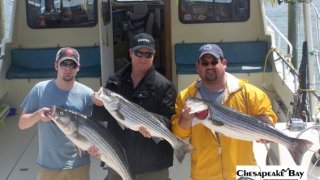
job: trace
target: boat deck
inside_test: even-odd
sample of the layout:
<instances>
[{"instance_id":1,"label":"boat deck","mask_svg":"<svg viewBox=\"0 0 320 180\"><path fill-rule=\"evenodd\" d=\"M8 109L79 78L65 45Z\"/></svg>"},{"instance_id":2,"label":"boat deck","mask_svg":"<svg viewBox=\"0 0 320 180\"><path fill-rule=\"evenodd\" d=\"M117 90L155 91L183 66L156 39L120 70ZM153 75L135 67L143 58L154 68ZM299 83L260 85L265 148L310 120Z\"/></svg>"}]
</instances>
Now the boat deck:
<instances>
[{"instance_id":1,"label":"boat deck","mask_svg":"<svg viewBox=\"0 0 320 180\"><path fill-rule=\"evenodd\" d=\"M24 130L20 130L17 125L18 124L19 114L14 116L6 117L4 124L0 129L0 145L1 143L0 154L1 159L0 162L0 180L35 180L37 168L36 161L38 153L38 145L37 126ZM172 180L189 179L189 156L186 156L182 165L174 159L174 165L170 169L170 176ZM100 166L100 161L93 157L91 159L91 170L90 175L92 180L102 180L107 174L107 170L103 170Z\"/></svg>"}]
</instances>

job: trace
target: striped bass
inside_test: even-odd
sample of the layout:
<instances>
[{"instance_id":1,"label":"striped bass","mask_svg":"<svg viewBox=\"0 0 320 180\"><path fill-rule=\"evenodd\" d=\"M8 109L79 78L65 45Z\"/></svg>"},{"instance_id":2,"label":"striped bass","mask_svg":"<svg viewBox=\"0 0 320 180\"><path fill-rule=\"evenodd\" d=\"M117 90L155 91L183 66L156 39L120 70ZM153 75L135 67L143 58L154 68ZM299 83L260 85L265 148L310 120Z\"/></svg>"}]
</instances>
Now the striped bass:
<instances>
[{"instance_id":1,"label":"striped bass","mask_svg":"<svg viewBox=\"0 0 320 180\"><path fill-rule=\"evenodd\" d=\"M60 107L53 106L48 115L65 135L71 141L79 148L86 151L90 147L94 146L98 148L101 155L100 160L104 162L107 166L111 168L115 171L121 176L123 180L134 180L129 170L129 166L123 149L119 142L108 132L106 128L94 121L87 118L86 116L79 113L64 109Z\"/></svg>"},{"instance_id":2,"label":"striped bass","mask_svg":"<svg viewBox=\"0 0 320 180\"><path fill-rule=\"evenodd\" d=\"M303 139L293 138L288 136L280 131L270 124L260 120L256 117L245 114L236 110L222 105L211 103L202 99L194 98L192 97L187 99L186 104L188 106L191 108L190 113L201 113L207 110L207 115L202 117L204 118L201 120L197 118L194 119L193 125L201 123L208 128L213 132L218 132L232 138L248 141L254 141L263 139L280 144L284 145L289 151L293 159L297 165L300 165L304 153L314 144L307 140Z\"/></svg>"},{"instance_id":3,"label":"striped bass","mask_svg":"<svg viewBox=\"0 0 320 180\"><path fill-rule=\"evenodd\" d=\"M146 128L156 143L163 139L170 143L174 150L175 155L180 164L184 158L185 154L190 152L194 150L193 146L177 137L165 126L165 122L163 122L166 117L146 111L145 109L138 105L127 100L120 95L105 88L101 88L95 95L98 100L102 101L104 106L108 111L116 120L123 130L125 127L130 129L134 131L139 131L139 127L142 126Z\"/></svg>"}]
</instances>

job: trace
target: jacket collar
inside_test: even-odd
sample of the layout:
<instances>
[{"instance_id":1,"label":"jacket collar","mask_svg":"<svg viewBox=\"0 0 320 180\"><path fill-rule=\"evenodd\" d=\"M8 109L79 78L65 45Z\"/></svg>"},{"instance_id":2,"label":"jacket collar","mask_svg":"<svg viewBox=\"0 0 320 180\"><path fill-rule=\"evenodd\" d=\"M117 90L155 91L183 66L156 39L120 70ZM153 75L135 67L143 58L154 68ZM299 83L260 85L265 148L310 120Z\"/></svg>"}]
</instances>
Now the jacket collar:
<instances>
[{"instance_id":1,"label":"jacket collar","mask_svg":"<svg viewBox=\"0 0 320 180\"><path fill-rule=\"evenodd\" d=\"M225 91L225 96L223 100L224 103L228 98L230 94L235 92L239 90L243 87L243 83L247 82L245 80L241 80L237 78L231 74L226 72L225 74L226 76L227 81ZM200 79L196 81L189 87L192 89L194 89L194 91L189 91L194 93L191 94L196 95L197 95L198 91L198 85L200 81Z\"/></svg>"},{"instance_id":2,"label":"jacket collar","mask_svg":"<svg viewBox=\"0 0 320 180\"><path fill-rule=\"evenodd\" d=\"M155 90L155 83L154 85L155 79L155 73L156 73L154 65L152 65L152 66L147 72L145 76L141 81L137 87L134 91L132 95L134 97L140 97L138 98L148 97L151 95L153 95ZM131 83L132 85L131 74L132 69L132 65L130 62L129 64L120 70L112 77L109 79L112 81L119 87L119 84L124 82ZM119 81L116 80L118 79Z\"/></svg>"},{"instance_id":3,"label":"jacket collar","mask_svg":"<svg viewBox=\"0 0 320 180\"><path fill-rule=\"evenodd\" d=\"M230 73L226 73L227 84L226 85L226 89L228 89L228 92L231 93L235 92L242 88L243 84L243 80L241 80L237 78L231 74Z\"/></svg>"}]
</instances>

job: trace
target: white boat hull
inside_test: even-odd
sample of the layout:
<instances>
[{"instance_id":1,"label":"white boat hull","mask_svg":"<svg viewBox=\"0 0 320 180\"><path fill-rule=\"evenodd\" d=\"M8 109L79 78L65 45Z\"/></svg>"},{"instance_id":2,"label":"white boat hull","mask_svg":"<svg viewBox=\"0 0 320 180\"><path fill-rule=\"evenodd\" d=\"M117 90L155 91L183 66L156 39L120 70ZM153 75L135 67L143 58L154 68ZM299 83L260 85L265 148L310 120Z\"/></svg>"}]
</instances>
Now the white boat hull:
<instances>
[{"instance_id":1,"label":"white boat hull","mask_svg":"<svg viewBox=\"0 0 320 180\"><path fill-rule=\"evenodd\" d=\"M291 131L286 128L286 123L278 123L274 126L278 129L289 136L293 137L297 137L299 134L299 138L306 139L314 143L313 145L304 155L300 166L306 170L308 174L308 180L313 179L320 180L320 167L314 166L311 160L315 152L319 150L320 146L319 142L320 140L320 130L314 129L310 129L302 133L302 131ZM284 167L292 167L296 166L296 165L289 152L285 146L279 144L271 143L267 145L259 143L255 143L254 146L255 154L258 166L265 166L267 161L273 165L278 165ZM311 123L307 123L307 128L310 128L315 124L310 122ZM269 150L269 156L267 156Z\"/></svg>"}]
</instances>

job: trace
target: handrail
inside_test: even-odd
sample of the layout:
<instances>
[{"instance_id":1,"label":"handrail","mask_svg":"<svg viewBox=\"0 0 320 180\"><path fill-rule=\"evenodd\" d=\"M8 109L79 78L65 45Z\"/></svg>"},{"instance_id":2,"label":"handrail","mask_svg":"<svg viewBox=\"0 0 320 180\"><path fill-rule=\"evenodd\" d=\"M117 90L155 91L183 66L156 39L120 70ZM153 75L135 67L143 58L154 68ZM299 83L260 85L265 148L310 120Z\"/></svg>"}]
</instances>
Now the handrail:
<instances>
[{"instance_id":1,"label":"handrail","mask_svg":"<svg viewBox=\"0 0 320 180\"><path fill-rule=\"evenodd\" d=\"M5 49L4 42L2 39L0 46L0 71L1 73L1 69L4 69L2 68L5 55L4 51Z\"/></svg>"},{"instance_id":2,"label":"handrail","mask_svg":"<svg viewBox=\"0 0 320 180\"><path fill-rule=\"evenodd\" d=\"M3 38L1 42L0 40L1 45L0 43L0 73L1 71L3 68L2 68L5 56L5 45L8 41L8 38Z\"/></svg>"},{"instance_id":3,"label":"handrail","mask_svg":"<svg viewBox=\"0 0 320 180\"><path fill-rule=\"evenodd\" d=\"M274 24L266 14L265 13L265 17L267 21L267 22L271 27L271 28L275 30L279 36L278 44L278 48L280 45L279 45L280 43L280 37L286 42L289 47L289 54L292 54L292 45L289 41L283 34Z\"/></svg>"},{"instance_id":4,"label":"handrail","mask_svg":"<svg viewBox=\"0 0 320 180\"><path fill-rule=\"evenodd\" d=\"M283 35L280 31L273 23L265 13L265 17L268 27L274 31L274 38L275 42L271 45L277 46L275 48L281 47L280 46L283 41L287 44L289 54L285 54L285 53L282 54L277 51L276 51L278 58L274 60L280 60L282 63L283 70L282 75L283 80L285 81L287 77L287 74L285 73L285 69L289 69L289 70L293 76L294 80L295 83L299 77L296 68L292 67L290 63L290 61L288 61L288 57L286 58L287 55L291 55L292 53L292 46L288 39ZM319 30L320 17L319 13L314 5L312 4L313 8L314 8L318 18L316 23L317 23L318 32L317 33L317 43L319 49L320 47L320 28ZM301 91L307 91L311 99L312 96L314 98L312 99L317 99L319 103L319 96L316 92L318 91L315 89L300 89L298 90ZM320 74L319 54L320 56L319 50L314 50L313 48L312 52L308 52L314 54L317 62L318 73ZM299 89L294 90L296 91ZM312 111L311 116L313 113ZM311 118L313 118L312 115Z\"/></svg>"},{"instance_id":5,"label":"handrail","mask_svg":"<svg viewBox=\"0 0 320 180\"><path fill-rule=\"evenodd\" d=\"M285 36L274 24L269 17L265 14L264 15L267 23L267 27L268 27L274 31L274 35L275 41L273 45L272 49L276 49L275 51L278 57L279 58L274 59L276 62L276 60L280 60L282 63L282 80L285 81L286 81L288 75L286 69L290 69L289 70L293 76L295 85L294 86L292 90L295 91L297 91L297 81L298 77L297 70L293 67L292 66L291 62L293 47L292 49L292 45L290 42ZM290 53L284 53L280 47L282 46L280 46L282 42L284 42L288 48L288 52ZM279 49L283 53L280 53L278 51Z\"/></svg>"},{"instance_id":6,"label":"handrail","mask_svg":"<svg viewBox=\"0 0 320 180\"><path fill-rule=\"evenodd\" d=\"M3 37L4 38L0 40L0 73L3 68L2 68L5 56L6 48L6 44L10 43L11 41L12 43L12 38L13 24L15 24L11 22L9 25L11 26L8 29L8 35ZM14 20L15 16L16 7L17 5L17 1L12 1L11 18L11 20Z\"/></svg>"},{"instance_id":7,"label":"handrail","mask_svg":"<svg viewBox=\"0 0 320 180\"><path fill-rule=\"evenodd\" d=\"M315 13L317 19L316 22L316 26L317 30L316 32L317 42L314 44L317 44L317 48L319 48L313 52L315 56L317 65L318 74L320 74L320 66L319 57L320 53L319 55L320 41L320 25L319 27L320 19L320 14L315 4L313 3L311 3L311 7L312 7Z\"/></svg>"}]
</instances>

